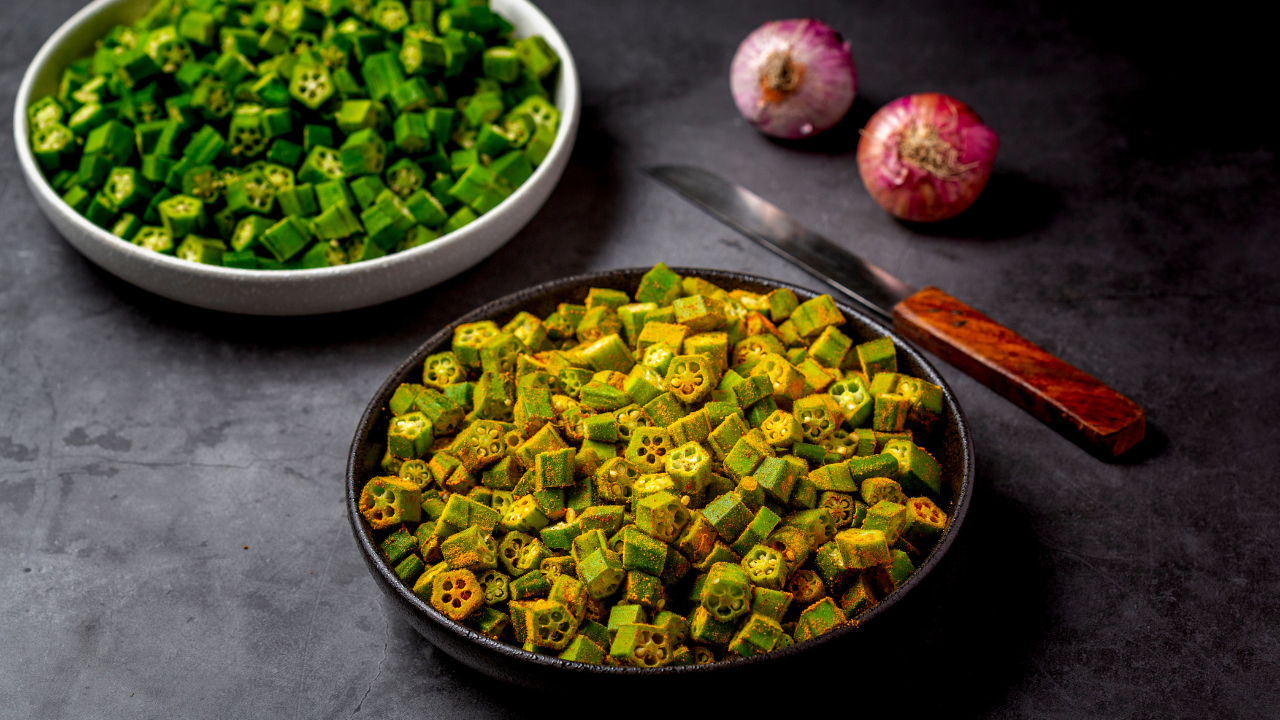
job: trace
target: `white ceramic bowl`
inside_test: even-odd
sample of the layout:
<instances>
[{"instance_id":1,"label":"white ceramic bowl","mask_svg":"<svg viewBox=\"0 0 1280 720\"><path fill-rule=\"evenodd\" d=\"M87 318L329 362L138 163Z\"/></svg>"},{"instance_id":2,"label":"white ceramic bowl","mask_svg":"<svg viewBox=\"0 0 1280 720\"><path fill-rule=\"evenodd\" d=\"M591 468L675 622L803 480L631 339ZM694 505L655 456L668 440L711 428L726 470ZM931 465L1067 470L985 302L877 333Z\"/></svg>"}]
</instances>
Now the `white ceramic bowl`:
<instances>
[{"instance_id":1,"label":"white ceramic bowl","mask_svg":"<svg viewBox=\"0 0 1280 720\"><path fill-rule=\"evenodd\" d=\"M89 55L94 42L115 25L133 23L154 0L95 0L60 27L43 46L25 73L15 101L14 134L23 174L42 211L69 242L93 262L126 281L167 298L210 309L257 315L306 315L347 310L381 303L423 290L468 269L498 249L524 227L545 202L567 167L580 117L580 91L576 66L567 44L549 19L528 0L492 0L492 8L515 26L517 36L541 34L562 59L555 100L562 118L552 150L533 175L499 206L468 225L433 242L375 260L322 269L277 271L257 271L204 265L153 252L124 241L99 228L68 206L46 182L31 152L26 111L32 100L55 92L62 69L77 58Z\"/></svg>"}]
</instances>

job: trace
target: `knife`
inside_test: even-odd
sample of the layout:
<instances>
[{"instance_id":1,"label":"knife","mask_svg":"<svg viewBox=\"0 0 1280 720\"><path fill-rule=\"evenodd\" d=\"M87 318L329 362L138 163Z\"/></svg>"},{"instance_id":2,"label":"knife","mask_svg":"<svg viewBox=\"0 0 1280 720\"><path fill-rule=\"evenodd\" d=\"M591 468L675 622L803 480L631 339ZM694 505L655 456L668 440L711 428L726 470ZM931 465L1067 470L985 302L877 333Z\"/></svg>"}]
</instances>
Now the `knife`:
<instances>
[{"instance_id":1,"label":"knife","mask_svg":"<svg viewBox=\"0 0 1280 720\"><path fill-rule=\"evenodd\" d=\"M647 173L677 191L712 216L841 292L876 316L891 321L898 333L978 380L1083 448L1105 458L1115 458L1139 442L1145 434L1145 414L1141 407L1097 379L1059 359L1018 334L933 286L917 291L881 269L852 254L810 230L772 204L740 186L703 169L682 165L666 165L644 168Z\"/></svg>"}]
</instances>

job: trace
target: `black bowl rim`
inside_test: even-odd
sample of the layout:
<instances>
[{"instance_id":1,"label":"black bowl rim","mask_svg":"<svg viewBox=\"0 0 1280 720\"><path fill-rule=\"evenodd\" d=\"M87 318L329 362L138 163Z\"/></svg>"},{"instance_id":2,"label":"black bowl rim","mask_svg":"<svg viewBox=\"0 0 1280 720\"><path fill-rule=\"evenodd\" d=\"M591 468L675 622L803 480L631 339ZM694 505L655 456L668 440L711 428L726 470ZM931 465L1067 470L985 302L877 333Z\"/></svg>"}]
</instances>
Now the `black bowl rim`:
<instances>
[{"instance_id":1,"label":"black bowl rim","mask_svg":"<svg viewBox=\"0 0 1280 720\"><path fill-rule=\"evenodd\" d=\"M968 511L974 485L975 457L967 420L948 383L922 353L882 322L836 299L838 308L893 340L898 350L908 354L932 375L931 379L942 388L946 405L955 413L963 462L959 496L946 531L925 560L904 584L863 614L855 622L819 636L770 653L706 664L644 668L588 664L563 660L554 656L528 652L517 646L492 639L443 615L416 596L382 559L358 509L357 468L362 438L367 438L372 425L379 420L385 401L407 370L421 363L432 349L451 338L455 328L461 324L488 319L542 296L569 287L642 274L651 268L624 268L574 275L535 285L492 301L456 319L426 340L382 382L362 415L349 452L346 477L348 519L367 566L378 571L387 587L394 588L401 601L458 636L513 659L588 675L640 676L683 675L733 669L791 657L846 636L894 605L929 574L950 547ZM774 279L738 272L703 268L673 267L676 273L729 282L749 282L793 290L802 300L823 294Z\"/></svg>"}]
</instances>

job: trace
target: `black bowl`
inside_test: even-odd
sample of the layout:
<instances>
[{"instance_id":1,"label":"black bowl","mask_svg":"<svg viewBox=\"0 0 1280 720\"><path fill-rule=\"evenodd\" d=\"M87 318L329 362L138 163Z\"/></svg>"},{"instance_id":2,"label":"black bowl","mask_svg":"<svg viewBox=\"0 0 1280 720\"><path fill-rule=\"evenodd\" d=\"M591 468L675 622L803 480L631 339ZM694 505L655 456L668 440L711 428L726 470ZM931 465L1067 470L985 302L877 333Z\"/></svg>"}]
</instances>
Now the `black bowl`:
<instances>
[{"instance_id":1,"label":"black bowl","mask_svg":"<svg viewBox=\"0 0 1280 720\"><path fill-rule=\"evenodd\" d=\"M839 305L849 322L841 329L858 343L889 335L899 351L899 368L943 387L946 414L929 447L943 466L944 501L950 519L948 527L927 558L902 586L858 618L859 622L784 649L759 656L704 665L654 668L616 667L569 662L493 640L450 619L419 599L379 556L371 528L358 511L358 496L366 481L383 473L380 468L389 416L388 403L398 384L419 381L425 356L449 348L455 326L490 318L501 325L523 309L543 318L563 302L583 303L589 287L615 288L633 295L646 269L626 269L570 277L538 285L494 301L456 320L426 341L388 377L368 405L360 421L350 450L346 481L348 517L363 558L378 585L404 617L427 640L467 666L496 679L538 689L582 688L585 680L599 690L601 683L633 686L640 682L667 684L742 677L765 665L771 671L818 646L838 642L856 646L859 626L883 614L915 586L935 567L951 544L966 513L973 489L974 459L970 434L964 415L947 383L916 349L879 322L847 306ZM677 273L704 278L726 288L763 292L788 287L804 301L817 293L776 281L740 273L692 268L673 268Z\"/></svg>"}]
</instances>

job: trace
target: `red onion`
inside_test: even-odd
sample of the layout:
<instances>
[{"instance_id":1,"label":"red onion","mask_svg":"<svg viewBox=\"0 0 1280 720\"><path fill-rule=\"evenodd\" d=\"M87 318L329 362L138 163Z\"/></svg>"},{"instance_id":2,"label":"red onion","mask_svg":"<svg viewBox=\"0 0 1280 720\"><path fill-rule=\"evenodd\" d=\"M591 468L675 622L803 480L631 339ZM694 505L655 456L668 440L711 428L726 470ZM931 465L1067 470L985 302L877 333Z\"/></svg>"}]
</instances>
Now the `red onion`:
<instances>
[{"instance_id":1,"label":"red onion","mask_svg":"<svg viewBox=\"0 0 1280 720\"><path fill-rule=\"evenodd\" d=\"M856 72L849 44L832 28L815 19L793 19L765 23L745 38L738 48L731 64L731 89L736 105L744 117L763 133L775 137L791 139L805 138L828 129L840 121L849 110L856 92Z\"/></svg>"},{"instance_id":2,"label":"red onion","mask_svg":"<svg viewBox=\"0 0 1280 720\"><path fill-rule=\"evenodd\" d=\"M878 110L863 128L857 151L857 159L861 176L870 194L886 211L903 220L929 222L951 218L968 208L979 196L989 178L998 148L998 135L984 124L974 111L961 101L939 93L920 93L895 100Z\"/></svg>"}]
</instances>

